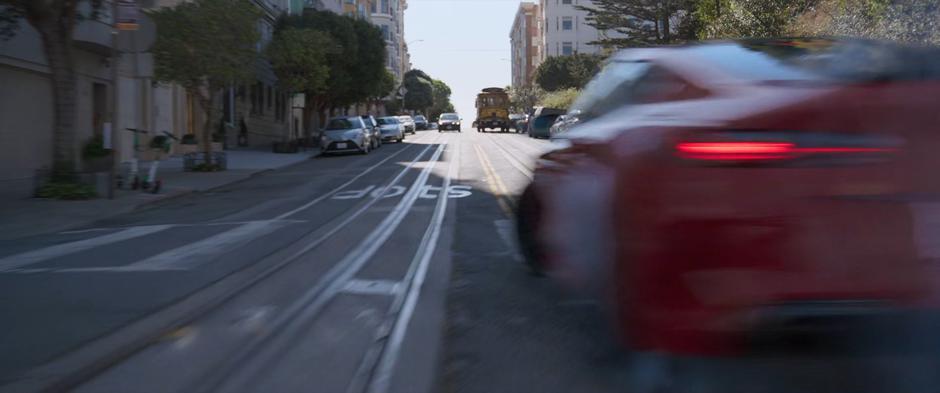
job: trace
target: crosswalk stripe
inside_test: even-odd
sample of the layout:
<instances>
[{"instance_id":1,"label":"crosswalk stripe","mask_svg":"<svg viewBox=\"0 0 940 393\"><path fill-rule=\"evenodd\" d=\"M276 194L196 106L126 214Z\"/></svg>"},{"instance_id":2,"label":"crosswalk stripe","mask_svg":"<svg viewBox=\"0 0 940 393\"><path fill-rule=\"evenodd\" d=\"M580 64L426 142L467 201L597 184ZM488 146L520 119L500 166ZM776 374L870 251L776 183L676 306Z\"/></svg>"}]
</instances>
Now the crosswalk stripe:
<instances>
[{"instance_id":1,"label":"crosswalk stripe","mask_svg":"<svg viewBox=\"0 0 940 393\"><path fill-rule=\"evenodd\" d=\"M241 245L255 238L263 236L276 230L288 224L288 221L276 220L269 221L258 221L245 224L207 238L145 259L126 266L124 270L129 271L154 271L180 269L189 269L207 261L210 257L214 256L233 247Z\"/></svg>"},{"instance_id":2,"label":"crosswalk stripe","mask_svg":"<svg viewBox=\"0 0 940 393\"><path fill-rule=\"evenodd\" d=\"M78 241L61 244L36 250L14 255L0 258L0 272L11 270L48 260L54 258L79 252L93 248L102 246L159 232L171 227L171 225L151 225L131 228L106 235Z\"/></svg>"}]
</instances>

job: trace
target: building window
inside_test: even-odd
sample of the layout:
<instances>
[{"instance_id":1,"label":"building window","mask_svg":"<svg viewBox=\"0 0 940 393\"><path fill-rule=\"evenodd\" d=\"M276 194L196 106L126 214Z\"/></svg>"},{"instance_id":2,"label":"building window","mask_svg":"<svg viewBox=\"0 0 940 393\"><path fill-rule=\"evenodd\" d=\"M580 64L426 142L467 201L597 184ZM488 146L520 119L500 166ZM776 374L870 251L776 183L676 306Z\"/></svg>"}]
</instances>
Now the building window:
<instances>
[{"instance_id":1,"label":"building window","mask_svg":"<svg viewBox=\"0 0 940 393\"><path fill-rule=\"evenodd\" d=\"M571 42L562 42L562 55L568 56L573 54L573 47Z\"/></svg>"},{"instance_id":2,"label":"building window","mask_svg":"<svg viewBox=\"0 0 940 393\"><path fill-rule=\"evenodd\" d=\"M568 5L572 4L572 0L561 0L561 3L567 5Z\"/></svg>"},{"instance_id":3,"label":"building window","mask_svg":"<svg viewBox=\"0 0 940 393\"><path fill-rule=\"evenodd\" d=\"M381 30L385 41L390 41L390 35L389 26L387 25L381 25Z\"/></svg>"},{"instance_id":4,"label":"building window","mask_svg":"<svg viewBox=\"0 0 940 393\"><path fill-rule=\"evenodd\" d=\"M373 13L377 13L377 2L374 1L370 3L370 12Z\"/></svg>"},{"instance_id":5,"label":"building window","mask_svg":"<svg viewBox=\"0 0 940 393\"><path fill-rule=\"evenodd\" d=\"M568 31L573 30L573 18L569 16L565 16L567 17L562 17L561 25L562 29Z\"/></svg>"},{"instance_id":6,"label":"building window","mask_svg":"<svg viewBox=\"0 0 940 393\"><path fill-rule=\"evenodd\" d=\"M381 0L381 5L380 10L382 13L389 14L389 4L388 0Z\"/></svg>"}]
</instances>

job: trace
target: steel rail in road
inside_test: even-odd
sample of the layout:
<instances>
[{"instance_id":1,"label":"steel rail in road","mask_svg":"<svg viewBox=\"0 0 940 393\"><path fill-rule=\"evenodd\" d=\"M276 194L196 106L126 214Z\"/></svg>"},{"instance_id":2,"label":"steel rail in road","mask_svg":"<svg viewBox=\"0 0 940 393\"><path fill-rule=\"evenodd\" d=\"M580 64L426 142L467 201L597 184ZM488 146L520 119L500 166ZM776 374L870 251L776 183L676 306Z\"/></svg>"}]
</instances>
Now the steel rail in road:
<instances>
[{"instance_id":1,"label":"steel rail in road","mask_svg":"<svg viewBox=\"0 0 940 393\"><path fill-rule=\"evenodd\" d=\"M411 210L418 198L435 165L425 165L405 195L381 223L341 260L334 265L317 283L289 305L279 318L272 321L264 334L259 335L241 347L220 366L191 391L202 392L227 391L238 391L244 388L257 377L257 373L264 369L282 355L291 344L294 338L302 334L309 322L315 320L328 302L341 292L348 282L375 254L378 249L394 232ZM437 163L443 153L446 144L440 144L430 159L431 164ZM405 172L401 172L393 182L397 183ZM415 166L413 161L407 169Z\"/></svg>"},{"instance_id":2,"label":"steel rail in road","mask_svg":"<svg viewBox=\"0 0 940 393\"><path fill-rule=\"evenodd\" d=\"M156 314L152 314L86 346L63 356L59 359L36 369L25 375L21 382L2 386L0 390L9 389L16 391L24 390L63 391L82 385L134 355L159 342L161 338L174 332L224 305L229 301L295 262L302 256L327 240L360 216L381 199L381 192L376 195L331 229L289 256L259 270L246 278L239 277L240 281L231 283L228 279L242 271L232 273L173 306L180 306L179 310L172 306ZM403 168L381 189L387 189L395 185L410 171L441 137L437 135L431 138L421 138L433 140L410 163ZM370 172L412 146L412 144L384 158L364 171ZM352 184L362 176L358 176L324 194L330 196ZM293 244L297 244L320 228L315 228L299 237ZM326 198L321 196L301 206L305 209ZM279 217L287 217L303 209L293 209ZM191 304L179 305L187 300L199 298ZM199 294L207 294L203 300Z\"/></svg>"}]
</instances>

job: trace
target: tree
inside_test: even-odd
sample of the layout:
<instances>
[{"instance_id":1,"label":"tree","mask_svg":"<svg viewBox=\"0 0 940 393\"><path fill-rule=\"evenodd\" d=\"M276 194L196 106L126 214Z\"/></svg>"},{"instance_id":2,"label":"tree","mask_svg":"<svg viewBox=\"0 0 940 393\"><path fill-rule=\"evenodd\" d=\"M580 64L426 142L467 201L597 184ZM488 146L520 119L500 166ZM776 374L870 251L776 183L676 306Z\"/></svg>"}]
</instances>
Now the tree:
<instances>
[{"instance_id":1,"label":"tree","mask_svg":"<svg viewBox=\"0 0 940 393\"><path fill-rule=\"evenodd\" d=\"M53 180L70 180L75 168L75 151L76 83L73 48L73 34L76 23L83 19L95 16L102 3L101 0L91 0L91 10L87 15L78 10L78 0L0 0L0 38L6 39L14 36L21 20L25 19L39 34L42 41L44 54L49 65L52 85L54 126L53 131L53 165L52 169Z\"/></svg>"},{"instance_id":2,"label":"tree","mask_svg":"<svg viewBox=\"0 0 940 393\"><path fill-rule=\"evenodd\" d=\"M405 109L413 110L423 112L434 104L433 89L434 91L433 79L424 72L418 69L413 69L405 74L403 78L403 83L407 91L404 98L404 105Z\"/></svg>"},{"instance_id":3,"label":"tree","mask_svg":"<svg viewBox=\"0 0 940 393\"><path fill-rule=\"evenodd\" d=\"M450 100L452 92L451 88L444 82L435 78L432 82L433 92L432 94L434 103L428 110L427 116L431 119L436 119L443 113L447 113L454 112L454 107Z\"/></svg>"},{"instance_id":4,"label":"tree","mask_svg":"<svg viewBox=\"0 0 940 393\"><path fill-rule=\"evenodd\" d=\"M544 90L549 92L571 88L582 88L600 69L602 60L601 56L585 54L575 54L570 56L556 56L547 58L535 71L535 82Z\"/></svg>"},{"instance_id":5,"label":"tree","mask_svg":"<svg viewBox=\"0 0 940 393\"><path fill-rule=\"evenodd\" d=\"M817 4L818 0L723 0L719 2L705 1L700 2L695 12L696 18L700 21L701 29L699 34L700 38L774 37L787 35L789 26L801 15L810 10Z\"/></svg>"},{"instance_id":6,"label":"tree","mask_svg":"<svg viewBox=\"0 0 940 393\"><path fill-rule=\"evenodd\" d=\"M813 8L799 16L789 28L791 34L804 35L855 36L917 44L940 45L940 4L936 1L901 0L822 0Z\"/></svg>"},{"instance_id":7,"label":"tree","mask_svg":"<svg viewBox=\"0 0 940 393\"><path fill-rule=\"evenodd\" d=\"M385 43L380 30L366 21L336 14L328 11L307 10L301 15L293 15L281 19L277 30L289 28L307 29L324 33L332 39L334 52L328 56L329 76L326 82L326 88L318 91L306 92L305 123L311 127L322 123L326 117L326 111L331 108L340 108L368 100L386 96L394 87L394 78L387 73L385 66L387 55ZM315 113L320 121L313 121Z\"/></svg>"},{"instance_id":8,"label":"tree","mask_svg":"<svg viewBox=\"0 0 940 393\"><path fill-rule=\"evenodd\" d=\"M206 116L201 138L207 163L211 163L211 134L214 109L213 100L224 88L251 81L254 77L254 67L259 57L256 46L260 37L257 28L260 18L260 12L250 0L195 0L183 3L171 8L163 8L149 13L158 27L158 37L152 49L155 65L154 81L179 84L196 99Z\"/></svg>"},{"instance_id":9,"label":"tree","mask_svg":"<svg viewBox=\"0 0 940 393\"><path fill-rule=\"evenodd\" d=\"M312 92L319 93L326 89L330 71L328 64L328 56L335 52L332 39L324 33L317 31L290 27L276 32L271 43L267 47L266 54L278 79L279 85L286 91L291 93L304 92Z\"/></svg>"},{"instance_id":10,"label":"tree","mask_svg":"<svg viewBox=\"0 0 940 393\"><path fill-rule=\"evenodd\" d=\"M688 26L694 22L692 15L695 5L695 0L593 0L593 6L576 6L587 13L584 21L601 32L602 38L590 43L608 48L619 48L668 44L694 38L694 30ZM609 32L620 33L612 37Z\"/></svg>"},{"instance_id":11,"label":"tree","mask_svg":"<svg viewBox=\"0 0 940 393\"><path fill-rule=\"evenodd\" d=\"M349 99L354 103L387 96L394 87L394 76L390 74L385 66L388 58L387 49L382 32L377 26L363 19L353 19L353 25L357 38L357 60L353 71L356 76Z\"/></svg>"},{"instance_id":12,"label":"tree","mask_svg":"<svg viewBox=\"0 0 940 393\"><path fill-rule=\"evenodd\" d=\"M515 112L527 113L532 108L538 104L544 93L541 89L536 86L525 86L510 90L510 102Z\"/></svg>"}]
</instances>

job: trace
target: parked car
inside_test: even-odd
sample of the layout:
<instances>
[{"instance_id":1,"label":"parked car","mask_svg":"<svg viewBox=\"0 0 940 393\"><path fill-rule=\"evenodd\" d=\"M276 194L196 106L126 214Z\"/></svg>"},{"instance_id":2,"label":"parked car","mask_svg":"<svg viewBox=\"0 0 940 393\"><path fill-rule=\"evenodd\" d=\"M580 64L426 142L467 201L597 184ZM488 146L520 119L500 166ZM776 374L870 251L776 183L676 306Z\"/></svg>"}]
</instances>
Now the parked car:
<instances>
[{"instance_id":1,"label":"parked car","mask_svg":"<svg viewBox=\"0 0 940 393\"><path fill-rule=\"evenodd\" d=\"M461 133L461 120L458 114L454 113L445 113L440 115L438 123L438 131L441 132L448 130L454 130Z\"/></svg>"},{"instance_id":2,"label":"parked car","mask_svg":"<svg viewBox=\"0 0 940 393\"><path fill-rule=\"evenodd\" d=\"M509 116L510 122L510 126L516 133L520 133L520 123L524 123L526 116L525 114L510 114Z\"/></svg>"},{"instance_id":3,"label":"parked car","mask_svg":"<svg viewBox=\"0 0 940 393\"><path fill-rule=\"evenodd\" d=\"M381 147L382 143L382 137L381 132L376 119L370 115L363 115L362 118L366 125L372 129L372 134L370 138L372 144L371 148L374 149Z\"/></svg>"},{"instance_id":4,"label":"parked car","mask_svg":"<svg viewBox=\"0 0 940 393\"><path fill-rule=\"evenodd\" d=\"M336 117L329 120L321 136L321 149L324 154L344 152L359 152L363 154L368 154L371 150L372 143L371 139L373 131L371 127L366 124L360 116L345 116L343 117Z\"/></svg>"},{"instance_id":5,"label":"parked car","mask_svg":"<svg viewBox=\"0 0 940 393\"><path fill-rule=\"evenodd\" d=\"M376 119L380 129L382 140L393 140L401 143L405 137L404 127L399 120L398 117L392 116L385 117L380 117Z\"/></svg>"},{"instance_id":6,"label":"parked car","mask_svg":"<svg viewBox=\"0 0 940 393\"><path fill-rule=\"evenodd\" d=\"M414 119L410 116L406 115L401 115L403 116L398 116L399 120L402 124L404 128L407 133L415 134L415 123Z\"/></svg>"},{"instance_id":7,"label":"parked car","mask_svg":"<svg viewBox=\"0 0 940 393\"><path fill-rule=\"evenodd\" d=\"M565 133L569 130L574 126L580 122L580 118L578 112L570 111L564 115L558 117L555 122L550 128L549 132L551 138L555 138Z\"/></svg>"},{"instance_id":8,"label":"parked car","mask_svg":"<svg viewBox=\"0 0 940 393\"><path fill-rule=\"evenodd\" d=\"M558 117L564 114L564 110L552 108L537 107L528 123L527 130L528 136L531 138L548 138L551 136L550 132L550 128L555 122Z\"/></svg>"},{"instance_id":9,"label":"parked car","mask_svg":"<svg viewBox=\"0 0 940 393\"><path fill-rule=\"evenodd\" d=\"M414 117L414 121L416 130L427 130L428 128L428 122L426 117L422 115L417 115Z\"/></svg>"},{"instance_id":10,"label":"parked car","mask_svg":"<svg viewBox=\"0 0 940 393\"><path fill-rule=\"evenodd\" d=\"M519 241L530 268L548 273L569 287L597 295L628 349L675 355L738 355L780 341L796 347L808 337L838 348L852 338L872 337L859 342L889 350L906 351L897 342L922 342L908 337L920 316L938 314L936 261L940 258L940 166L940 129L936 106L940 99L940 58L936 49L912 48L876 41L824 39L753 39L676 47L627 50L614 56L583 92L580 109L592 119L570 128L556 150L542 156L533 181L522 194L517 215Z\"/></svg>"}]
</instances>

